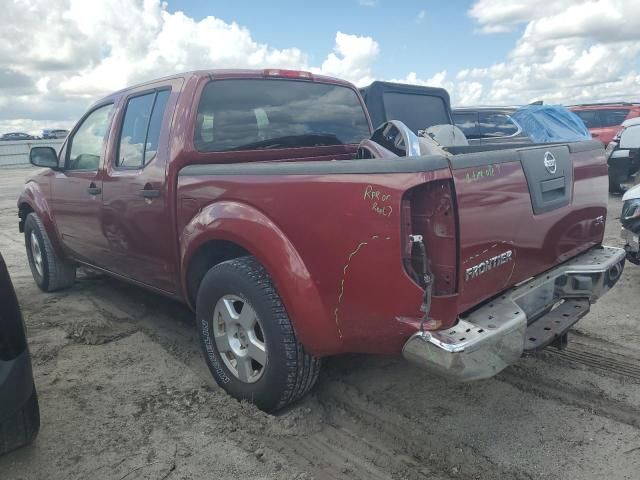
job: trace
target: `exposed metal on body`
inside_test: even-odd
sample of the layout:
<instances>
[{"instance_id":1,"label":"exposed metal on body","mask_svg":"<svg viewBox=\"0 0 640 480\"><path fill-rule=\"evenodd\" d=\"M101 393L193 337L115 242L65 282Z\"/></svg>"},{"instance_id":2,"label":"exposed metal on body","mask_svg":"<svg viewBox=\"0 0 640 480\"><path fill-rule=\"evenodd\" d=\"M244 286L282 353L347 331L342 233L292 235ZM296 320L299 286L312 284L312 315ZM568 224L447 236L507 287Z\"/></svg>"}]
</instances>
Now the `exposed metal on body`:
<instances>
[{"instance_id":1,"label":"exposed metal on body","mask_svg":"<svg viewBox=\"0 0 640 480\"><path fill-rule=\"evenodd\" d=\"M404 344L403 355L407 360L434 371L465 381L491 377L518 360L524 351L525 337L528 325L545 317L551 308L563 299L587 299L592 303L605 293L620 277L624 265L625 253L622 249L610 247L596 247L566 262L551 270L517 286L460 319L454 327L434 332L418 331Z\"/></svg>"},{"instance_id":2,"label":"exposed metal on body","mask_svg":"<svg viewBox=\"0 0 640 480\"><path fill-rule=\"evenodd\" d=\"M225 365L236 378L245 383L254 383L260 379L267 364L267 356L263 330L255 310L242 298L235 295L225 295L217 303L214 309L213 328L216 345Z\"/></svg>"},{"instance_id":3,"label":"exposed metal on body","mask_svg":"<svg viewBox=\"0 0 640 480\"><path fill-rule=\"evenodd\" d=\"M32 230L30 238L30 244L33 262L39 276L42 277L43 275L43 261L42 250L39 243L38 238Z\"/></svg>"}]
</instances>

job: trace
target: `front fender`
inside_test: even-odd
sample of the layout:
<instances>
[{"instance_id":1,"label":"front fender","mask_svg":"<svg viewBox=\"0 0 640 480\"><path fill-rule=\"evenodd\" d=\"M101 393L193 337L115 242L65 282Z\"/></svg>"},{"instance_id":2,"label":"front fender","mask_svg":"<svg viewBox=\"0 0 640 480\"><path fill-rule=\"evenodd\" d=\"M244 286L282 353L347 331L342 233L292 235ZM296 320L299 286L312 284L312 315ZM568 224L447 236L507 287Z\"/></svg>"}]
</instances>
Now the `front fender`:
<instances>
[{"instance_id":1,"label":"front fender","mask_svg":"<svg viewBox=\"0 0 640 480\"><path fill-rule=\"evenodd\" d=\"M319 293L302 259L292 244L276 224L260 211L246 204L232 201L221 201L206 206L186 225L180 237L181 270L183 289L187 292L187 268L194 253L207 242L214 240L223 240L235 243L251 253L266 269L273 280L296 331L297 336L307 350L316 355L328 354L339 350L341 340L337 326L325 312Z\"/></svg>"},{"instance_id":2,"label":"front fender","mask_svg":"<svg viewBox=\"0 0 640 480\"><path fill-rule=\"evenodd\" d=\"M29 180L25 185L23 192L19 196L17 204L19 210L23 210L26 204L33 212L37 214L45 228L46 232L57 255L64 259L67 256L62 245L53 217L49 202L41 184L34 180ZM22 222L27 219L26 217L20 221ZM47 188L48 184L44 187Z\"/></svg>"}]
</instances>

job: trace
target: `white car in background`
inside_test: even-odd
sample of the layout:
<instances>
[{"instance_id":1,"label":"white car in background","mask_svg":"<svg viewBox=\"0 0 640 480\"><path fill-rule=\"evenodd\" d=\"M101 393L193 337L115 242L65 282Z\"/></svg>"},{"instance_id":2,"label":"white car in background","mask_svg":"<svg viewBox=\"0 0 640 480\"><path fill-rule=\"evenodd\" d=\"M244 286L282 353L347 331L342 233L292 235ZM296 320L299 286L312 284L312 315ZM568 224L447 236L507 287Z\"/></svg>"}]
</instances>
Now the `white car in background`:
<instances>
[{"instance_id":1,"label":"white car in background","mask_svg":"<svg viewBox=\"0 0 640 480\"><path fill-rule=\"evenodd\" d=\"M45 139L64 139L68 135L69 131L65 129L44 129L42 133L42 138Z\"/></svg>"},{"instance_id":2,"label":"white car in background","mask_svg":"<svg viewBox=\"0 0 640 480\"><path fill-rule=\"evenodd\" d=\"M625 120L611 142L607 145L606 154L609 167L609 181L610 185L609 190L613 193L622 193L626 190L623 184L628 183L634 183L634 176L640 168L640 117Z\"/></svg>"}]
</instances>

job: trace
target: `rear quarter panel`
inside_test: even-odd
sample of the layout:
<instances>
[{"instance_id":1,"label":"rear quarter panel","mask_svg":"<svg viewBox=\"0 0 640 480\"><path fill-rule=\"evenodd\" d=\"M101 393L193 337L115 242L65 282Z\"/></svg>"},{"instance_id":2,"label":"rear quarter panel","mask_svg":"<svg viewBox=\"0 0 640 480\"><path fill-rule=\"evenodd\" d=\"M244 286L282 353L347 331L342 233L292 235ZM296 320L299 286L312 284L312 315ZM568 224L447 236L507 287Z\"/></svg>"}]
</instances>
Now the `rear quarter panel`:
<instances>
[{"instance_id":1,"label":"rear quarter panel","mask_svg":"<svg viewBox=\"0 0 640 480\"><path fill-rule=\"evenodd\" d=\"M218 239L230 240L244 247L264 265L272 277L299 336L306 348L318 355L348 352L397 353L408 336L415 332L424 291L406 275L402 264L400 207L403 193L416 184L450 176L449 169L422 173L295 175L222 175L180 176L178 180L178 221L183 269L193 251L207 240ZM433 310L444 315L452 303L435 300Z\"/></svg>"}]
</instances>

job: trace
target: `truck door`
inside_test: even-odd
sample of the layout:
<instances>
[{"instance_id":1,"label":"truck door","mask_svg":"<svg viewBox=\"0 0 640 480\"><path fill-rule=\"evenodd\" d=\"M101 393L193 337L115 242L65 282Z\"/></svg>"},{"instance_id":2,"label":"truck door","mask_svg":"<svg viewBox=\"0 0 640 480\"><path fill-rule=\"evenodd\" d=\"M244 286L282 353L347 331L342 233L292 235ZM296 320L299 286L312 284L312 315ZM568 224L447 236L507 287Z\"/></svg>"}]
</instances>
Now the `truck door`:
<instances>
[{"instance_id":1,"label":"truck door","mask_svg":"<svg viewBox=\"0 0 640 480\"><path fill-rule=\"evenodd\" d=\"M176 291L175 232L173 228L171 206L166 178L166 168L168 157L170 123L182 80L173 80L151 88L147 84L142 91L133 91L125 100L124 107L116 123L116 132L114 152L106 163L104 176L102 200L102 229L109 251L109 270L155 288L171 293Z\"/></svg>"},{"instance_id":2,"label":"truck door","mask_svg":"<svg viewBox=\"0 0 640 480\"><path fill-rule=\"evenodd\" d=\"M87 114L70 136L65 148L61 152L61 156L64 160L64 168L56 174L52 184L52 208L55 221L65 247L69 249L75 258L99 265L106 250L106 244L101 233L100 216L101 212L102 186L100 167L102 159L105 155L105 141L109 131L112 118L113 102L95 108Z\"/></svg>"}]
</instances>

